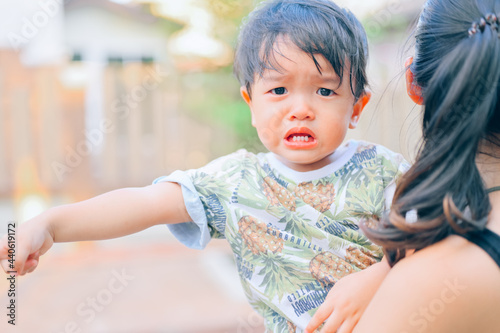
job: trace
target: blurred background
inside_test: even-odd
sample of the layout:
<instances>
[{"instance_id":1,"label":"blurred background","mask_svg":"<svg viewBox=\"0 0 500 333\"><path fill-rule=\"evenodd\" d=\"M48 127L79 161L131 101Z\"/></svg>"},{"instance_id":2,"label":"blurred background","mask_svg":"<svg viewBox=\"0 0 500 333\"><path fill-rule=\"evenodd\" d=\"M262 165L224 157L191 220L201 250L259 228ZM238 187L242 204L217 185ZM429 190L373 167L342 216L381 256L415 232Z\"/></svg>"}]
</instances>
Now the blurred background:
<instances>
[{"instance_id":1,"label":"blurred background","mask_svg":"<svg viewBox=\"0 0 500 333\"><path fill-rule=\"evenodd\" d=\"M232 73L234 48L241 20L261 1L251 0L26 0L22 1L2 0L0 7L0 235L6 233L8 222L21 223L52 206L83 200L116 188L148 185L156 178L178 169L198 168L215 158L242 148L255 152L264 151L250 122L249 112L239 93L239 85ZM189 250L178 244L162 225L131 236L111 241L58 244L42 258L40 266L35 273L17 279L17 326L13 328L1 313L0 332L181 332L185 333L238 332L264 332L261 320L245 302L228 246L222 241L213 241L205 251ZM420 112L405 94L403 70L405 58L411 55L412 44L408 37L425 0L338 0L338 4L351 10L360 18L368 33L370 46L369 80L373 95L357 129L348 133L348 138L362 139L382 144L412 160L419 137ZM0 279L0 308L8 303L6 279Z\"/></svg>"}]
</instances>

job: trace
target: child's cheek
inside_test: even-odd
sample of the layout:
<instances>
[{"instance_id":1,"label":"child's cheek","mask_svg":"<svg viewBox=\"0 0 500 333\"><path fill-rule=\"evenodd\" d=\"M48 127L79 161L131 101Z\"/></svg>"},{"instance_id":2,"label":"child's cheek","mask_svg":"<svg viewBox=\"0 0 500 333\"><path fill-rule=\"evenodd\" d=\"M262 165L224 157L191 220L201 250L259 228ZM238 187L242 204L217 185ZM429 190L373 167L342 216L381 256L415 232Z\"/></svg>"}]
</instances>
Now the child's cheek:
<instances>
[{"instance_id":1,"label":"child's cheek","mask_svg":"<svg viewBox=\"0 0 500 333\"><path fill-rule=\"evenodd\" d=\"M259 138L264 145L264 146L268 147L268 146L272 141L275 134L273 136L273 131L268 128L269 127L265 127L257 130Z\"/></svg>"},{"instance_id":2,"label":"child's cheek","mask_svg":"<svg viewBox=\"0 0 500 333\"><path fill-rule=\"evenodd\" d=\"M287 110L279 110L274 112L273 112L271 116L268 118L264 127L268 127L269 130L277 134L281 131L283 126L283 122L287 114Z\"/></svg>"}]
</instances>

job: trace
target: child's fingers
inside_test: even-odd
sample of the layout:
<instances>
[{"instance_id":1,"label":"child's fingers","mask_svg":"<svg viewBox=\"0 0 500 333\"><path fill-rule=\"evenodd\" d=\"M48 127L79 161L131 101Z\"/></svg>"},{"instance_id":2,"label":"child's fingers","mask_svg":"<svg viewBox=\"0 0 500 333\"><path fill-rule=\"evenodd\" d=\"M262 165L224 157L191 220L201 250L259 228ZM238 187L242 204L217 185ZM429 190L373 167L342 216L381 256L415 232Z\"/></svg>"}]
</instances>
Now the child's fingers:
<instances>
[{"instance_id":1,"label":"child's fingers","mask_svg":"<svg viewBox=\"0 0 500 333\"><path fill-rule=\"evenodd\" d=\"M39 251L38 251L33 254L31 254L29 255L25 264L23 268L23 270L20 274L20 275L24 275L25 274L30 273L35 270L38 265L39 261L39 255L40 257Z\"/></svg>"},{"instance_id":2,"label":"child's fingers","mask_svg":"<svg viewBox=\"0 0 500 333\"><path fill-rule=\"evenodd\" d=\"M0 264L5 273L6 273L11 270L9 268L9 264L7 260L7 259L4 259L0 261Z\"/></svg>"},{"instance_id":3,"label":"child's fingers","mask_svg":"<svg viewBox=\"0 0 500 333\"><path fill-rule=\"evenodd\" d=\"M6 249L2 246L1 248L0 246L0 260L7 260L8 258L8 250Z\"/></svg>"},{"instance_id":4,"label":"child's fingers","mask_svg":"<svg viewBox=\"0 0 500 333\"><path fill-rule=\"evenodd\" d=\"M347 320L342 323L341 327L337 329L337 333L352 333L353 330L358 321L359 320Z\"/></svg>"},{"instance_id":5,"label":"child's fingers","mask_svg":"<svg viewBox=\"0 0 500 333\"><path fill-rule=\"evenodd\" d=\"M7 242L7 234L1 238L0 243L0 259L2 268L5 272L10 271L18 271L19 273L19 268L23 266L23 264L26 259L28 255L25 255L26 251L22 251L24 250L16 245L18 244L12 242L10 243Z\"/></svg>"},{"instance_id":6,"label":"child's fingers","mask_svg":"<svg viewBox=\"0 0 500 333\"><path fill-rule=\"evenodd\" d=\"M38 260L40 256L40 251L37 251L33 253L28 256L28 260L29 260L33 259Z\"/></svg>"},{"instance_id":7,"label":"child's fingers","mask_svg":"<svg viewBox=\"0 0 500 333\"><path fill-rule=\"evenodd\" d=\"M340 317L337 312L333 312L331 316L328 319L323 327L320 332L323 333L333 333L337 332L337 331L342 324L344 319L341 315Z\"/></svg>"},{"instance_id":8,"label":"child's fingers","mask_svg":"<svg viewBox=\"0 0 500 333\"><path fill-rule=\"evenodd\" d=\"M7 238L4 236L0 242L0 261L2 268L6 273L8 272L15 271L19 272L22 267L27 256L24 255L25 251L14 246L9 246L7 242Z\"/></svg>"},{"instance_id":9,"label":"child's fingers","mask_svg":"<svg viewBox=\"0 0 500 333\"><path fill-rule=\"evenodd\" d=\"M15 256L14 269L10 266L12 271L13 270L14 270L18 272L18 274L22 275L25 270L25 266L30 256L32 251L31 246L26 245L22 246L19 242L15 252ZM33 253L33 254L38 253L38 250Z\"/></svg>"},{"instance_id":10,"label":"child's fingers","mask_svg":"<svg viewBox=\"0 0 500 333\"><path fill-rule=\"evenodd\" d=\"M33 260L31 266L31 268L26 272L29 273L30 273L34 271L38 266L39 260Z\"/></svg>"},{"instance_id":11,"label":"child's fingers","mask_svg":"<svg viewBox=\"0 0 500 333\"><path fill-rule=\"evenodd\" d=\"M311 333L315 331L320 325L324 323L327 318L332 314L333 310L333 306L329 306L325 301L318 309L314 315L311 319L305 330L305 333Z\"/></svg>"},{"instance_id":12,"label":"child's fingers","mask_svg":"<svg viewBox=\"0 0 500 333\"><path fill-rule=\"evenodd\" d=\"M24 264L22 268L18 272L19 275L22 276L26 274L29 270L33 268L33 269L37 267L38 262L39 261L35 260L28 259Z\"/></svg>"},{"instance_id":13,"label":"child's fingers","mask_svg":"<svg viewBox=\"0 0 500 333\"><path fill-rule=\"evenodd\" d=\"M18 275L22 275L21 276L32 272L37 268L38 264L39 261L34 259L29 259L25 264L23 268L23 271Z\"/></svg>"},{"instance_id":14,"label":"child's fingers","mask_svg":"<svg viewBox=\"0 0 500 333\"><path fill-rule=\"evenodd\" d=\"M7 235L5 235L1 238L0 239L0 260L8 259L9 252L7 251L9 250L7 240Z\"/></svg>"},{"instance_id":15,"label":"child's fingers","mask_svg":"<svg viewBox=\"0 0 500 333\"><path fill-rule=\"evenodd\" d=\"M0 261L2 268L5 272L9 272L16 271L18 275L23 275L35 269L38 265L39 257L49 249L52 245L53 241L49 233L35 224L27 224L19 229L15 242L9 243L7 237L4 236L0 242Z\"/></svg>"}]
</instances>

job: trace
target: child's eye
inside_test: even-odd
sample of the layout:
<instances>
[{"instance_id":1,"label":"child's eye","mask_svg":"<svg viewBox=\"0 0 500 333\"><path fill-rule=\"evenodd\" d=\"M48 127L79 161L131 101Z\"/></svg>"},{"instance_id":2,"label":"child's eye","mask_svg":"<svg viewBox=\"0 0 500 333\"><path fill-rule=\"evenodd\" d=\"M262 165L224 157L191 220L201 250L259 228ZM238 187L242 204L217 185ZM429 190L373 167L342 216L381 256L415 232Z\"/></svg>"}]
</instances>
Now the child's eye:
<instances>
[{"instance_id":1,"label":"child's eye","mask_svg":"<svg viewBox=\"0 0 500 333\"><path fill-rule=\"evenodd\" d=\"M330 89L325 88L321 88L318 90L318 94L325 97L332 96L334 93L334 91Z\"/></svg>"},{"instance_id":2,"label":"child's eye","mask_svg":"<svg viewBox=\"0 0 500 333\"><path fill-rule=\"evenodd\" d=\"M282 87L277 88L273 89L272 88L271 93L277 95L282 95L286 93L287 92L286 88Z\"/></svg>"}]
</instances>

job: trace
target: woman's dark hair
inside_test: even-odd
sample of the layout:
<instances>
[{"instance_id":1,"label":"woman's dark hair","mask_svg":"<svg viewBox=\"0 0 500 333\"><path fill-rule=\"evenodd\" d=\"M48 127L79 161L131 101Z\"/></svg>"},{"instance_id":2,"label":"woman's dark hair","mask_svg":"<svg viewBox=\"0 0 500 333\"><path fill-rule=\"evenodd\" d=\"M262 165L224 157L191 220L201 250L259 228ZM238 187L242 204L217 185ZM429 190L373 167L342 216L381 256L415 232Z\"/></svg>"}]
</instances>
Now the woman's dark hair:
<instances>
[{"instance_id":1,"label":"woman's dark hair","mask_svg":"<svg viewBox=\"0 0 500 333\"><path fill-rule=\"evenodd\" d=\"M453 233L463 233L484 229L491 207L485 186L476 165L476 158L483 142L499 145L500 131L500 49L499 28L491 18L485 26L484 22L490 12L500 17L500 0L428 0L420 17L416 32L416 54L411 68L417 85L421 86L424 103L423 128L423 140L415 164L402 178L396 190L391 213L380 222L378 229L369 229L366 223L363 228L370 239L383 246L390 263L394 264L405 256L406 249L421 249L439 241ZM473 26L479 29L469 31Z\"/></svg>"},{"instance_id":2,"label":"woman's dark hair","mask_svg":"<svg viewBox=\"0 0 500 333\"><path fill-rule=\"evenodd\" d=\"M366 68L368 57L368 51L366 34L361 24L352 13L339 7L330 0L274 0L265 2L249 15L240 32L234 63L234 71L241 85L246 87L249 93L257 75L262 76L263 72L268 69L280 71L280 67L275 58L275 54L281 52L275 46L275 42L280 38L285 38L289 40L306 53L310 55L321 73L321 69L315 58L318 54L323 55L333 68L342 83L344 72L348 64L351 84L351 90L356 99L361 96L367 84Z\"/></svg>"}]
</instances>

